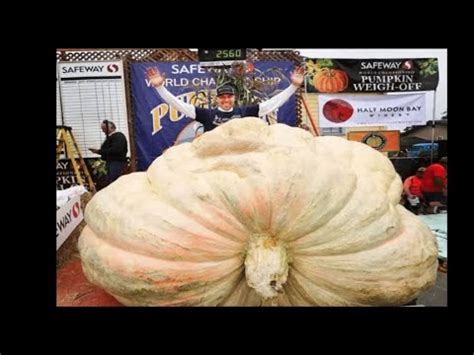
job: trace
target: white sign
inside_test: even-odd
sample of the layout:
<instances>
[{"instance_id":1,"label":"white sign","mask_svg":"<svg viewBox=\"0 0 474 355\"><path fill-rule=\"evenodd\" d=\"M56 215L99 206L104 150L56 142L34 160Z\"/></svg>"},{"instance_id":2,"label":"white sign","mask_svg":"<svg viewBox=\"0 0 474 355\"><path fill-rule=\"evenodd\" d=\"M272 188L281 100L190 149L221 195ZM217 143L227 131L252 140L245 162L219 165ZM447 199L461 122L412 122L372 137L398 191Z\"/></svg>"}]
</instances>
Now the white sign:
<instances>
[{"instance_id":1,"label":"white sign","mask_svg":"<svg viewBox=\"0 0 474 355\"><path fill-rule=\"evenodd\" d=\"M71 62L58 62L57 67L59 82L57 89L59 93L57 103L61 104L61 112L57 113L57 124L71 126L73 134L83 158L98 158L97 154L90 152L88 148L99 148L106 138L101 129L101 122L106 119L115 123L117 130L123 133L127 138L129 157L131 152L128 128L126 97L123 64L121 60L109 61Z\"/></svg>"},{"instance_id":2,"label":"white sign","mask_svg":"<svg viewBox=\"0 0 474 355\"><path fill-rule=\"evenodd\" d=\"M106 77L123 77L123 65L122 61L98 61L96 62L63 62L59 63L59 74L62 80L69 78Z\"/></svg>"},{"instance_id":3,"label":"white sign","mask_svg":"<svg viewBox=\"0 0 474 355\"><path fill-rule=\"evenodd\" d=\"M403 124L406 125L421 125L425 124L427 120L426 113L426 102L424 93L419 94L389 95L347 95L343 94L331 95L319 95L319 121L320 127L344 127L367 126L382 126Z\"/></svg>"},{"instance_id":4,"label":"white sign","mask_svg":"<svg viewBox=\"0 0 474 355\"><path fill-rule=\"evenodd\" d=\"M83 216L80 203L80 196L76 196L71 198L67 203L57 210L56 233L57 249L58 250L67 238L74 230L77 226L83 219Z\"/></svg>"}]
</instances>

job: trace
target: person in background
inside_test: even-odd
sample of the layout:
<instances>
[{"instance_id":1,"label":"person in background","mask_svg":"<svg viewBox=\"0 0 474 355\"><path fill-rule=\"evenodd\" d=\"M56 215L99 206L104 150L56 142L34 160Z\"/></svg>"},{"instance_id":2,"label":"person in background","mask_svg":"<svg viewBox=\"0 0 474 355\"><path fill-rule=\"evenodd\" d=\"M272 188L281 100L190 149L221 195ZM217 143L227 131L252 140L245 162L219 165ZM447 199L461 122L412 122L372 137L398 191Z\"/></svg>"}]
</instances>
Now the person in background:
<instances>
[{"instance_id":1,"label":"person in background","mask_svg":"<svg viewBox=\"0 0 474 355\"><path fill-rule=\"evenodd\" d=\"M105 134L107 136L100 149L89 148L90 151L96 154L100 154L102 159L106 162L107 174L107 184L114 182L119 176L123 174L127 166L127 157L126 157L128 150L126 137L123 133L116 131L116 126L112 121L104 120L101 125L102 130Z\"/></svg>"},{"instance_id":2,"label":"person in background","mask_svg":"<svg viewBox=\"0 0 474 355\"><path fill-rule=\"evenodd\" d=\"M443 193L447 188L447 157L441 157L438 163L434 163L428 166L426 169L422 180L421 189L425 200L428 205L428 213L437 213L441 209L446 208L446 199Z\"/></svg>"},{"instance_id":3,"label":"person in background","mask_svg":"<svg viewBox=\"0 0 474 355\"><path fill-rule=\"evenodd\" d=\"M423 166L417 169L416 174L406 178L403 185L404 189L404 194L407 200L406 199L405 207L412 212L418 215L422 206L423 198L423 194L421 190L422 179L426 169Z\"/></svg>"}]
</instances>

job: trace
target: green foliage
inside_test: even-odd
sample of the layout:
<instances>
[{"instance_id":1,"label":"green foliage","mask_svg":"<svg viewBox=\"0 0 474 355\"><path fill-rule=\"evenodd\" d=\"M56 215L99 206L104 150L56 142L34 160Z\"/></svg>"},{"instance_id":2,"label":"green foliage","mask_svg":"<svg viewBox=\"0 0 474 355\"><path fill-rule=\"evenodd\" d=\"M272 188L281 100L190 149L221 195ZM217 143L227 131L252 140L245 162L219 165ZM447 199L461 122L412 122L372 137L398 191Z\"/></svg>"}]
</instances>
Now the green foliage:
<instances>
[{"instance_id":1,"label":"green foliage","mask_svg":"<svg viewBox=\"0 0 474 355\"><path fill-rule=\"evenodd\" d=\"M101 159L98 159L91 164L91 165L93 172L93 174L99 177L104 176L107 174L106 162L105 161Z\"/></svg>"},{"instance_id":2,"label":"green foliage","mask_svg":"<svg viewBox=\"0 0 474 355\"><path fill-rule=\"evenodd\" d=\"M420 60L416 61L420 69L420 74L424 77L436 74L438 71L438 60L435 58L429 58L431 59L424 60Z\"/></svg>"}]
</instances>

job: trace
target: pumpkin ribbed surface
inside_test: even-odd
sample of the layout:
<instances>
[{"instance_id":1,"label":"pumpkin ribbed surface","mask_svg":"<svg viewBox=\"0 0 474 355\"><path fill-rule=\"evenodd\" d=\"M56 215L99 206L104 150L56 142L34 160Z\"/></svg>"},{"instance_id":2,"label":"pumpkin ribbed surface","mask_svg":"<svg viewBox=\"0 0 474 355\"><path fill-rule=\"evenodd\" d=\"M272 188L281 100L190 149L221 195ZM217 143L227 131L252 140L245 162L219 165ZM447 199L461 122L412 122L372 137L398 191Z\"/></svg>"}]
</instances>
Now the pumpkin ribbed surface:
<instances>
[{"instance_id":1,"label":"pumpkin ribbed surface","mask_svg":"<svg viewBox=\"0 0 474 355\"><path fill-rule=\"evenodd\" d=\"M379 152L363 144L336 137L313 137L303 130L280 124L269 126L257 118L233 119L193 141L170 148L145 171L126 175L96 194L85 209L86 224L79 241L79 248L85 274L91 282L103 288L125 305L187 306L240 305L287 305L354 306L393 305L406 303L435 283L438 247L430 229L399 204L402 184L390 161Z\"/></svg>"}]
</instances>

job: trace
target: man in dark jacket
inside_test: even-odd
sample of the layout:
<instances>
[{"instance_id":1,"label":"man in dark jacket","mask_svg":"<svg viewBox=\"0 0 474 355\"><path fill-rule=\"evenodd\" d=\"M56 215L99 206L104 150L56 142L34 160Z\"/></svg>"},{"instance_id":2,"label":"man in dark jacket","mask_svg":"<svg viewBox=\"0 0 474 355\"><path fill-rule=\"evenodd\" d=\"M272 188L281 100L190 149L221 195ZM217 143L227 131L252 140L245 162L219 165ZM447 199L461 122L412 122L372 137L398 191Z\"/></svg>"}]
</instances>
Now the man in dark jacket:
<instances>
[{"instance_id":1,"label":"man in dark jacket","mask_svg":"<svg viewBox=\"0 0 474 355\"><path fill-rule=\"evenodd\" d=\"M112 121L104 120L101 126L102 130L106 135L106 139L99 149L89 148L90 151L97 154L100 154L102 159L106 162L107 172L107 179L109 184L116 180L124 171L127 165L127 160L126 155L128 150L127 145L127 140L124 134L116 131L116 126Z\"/></svg>"}]
</instances>

